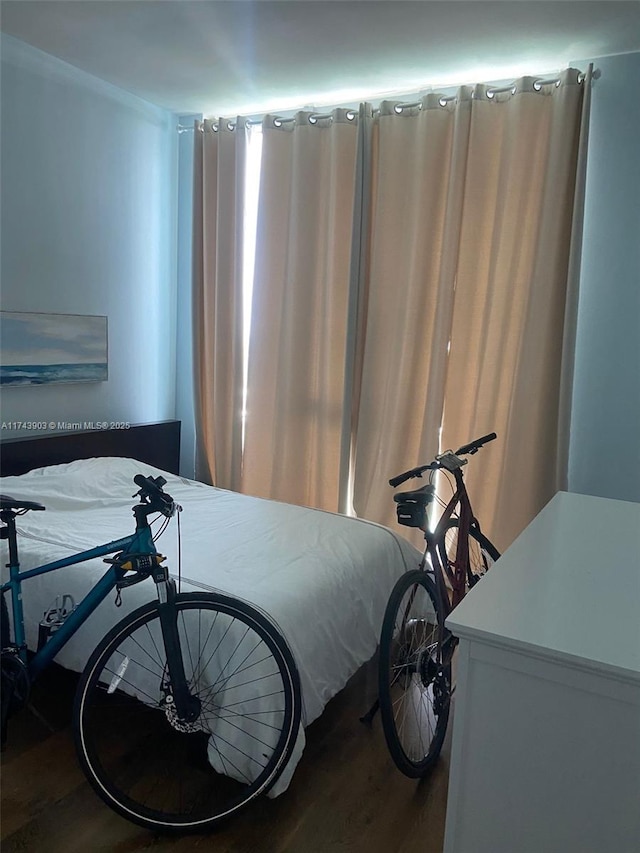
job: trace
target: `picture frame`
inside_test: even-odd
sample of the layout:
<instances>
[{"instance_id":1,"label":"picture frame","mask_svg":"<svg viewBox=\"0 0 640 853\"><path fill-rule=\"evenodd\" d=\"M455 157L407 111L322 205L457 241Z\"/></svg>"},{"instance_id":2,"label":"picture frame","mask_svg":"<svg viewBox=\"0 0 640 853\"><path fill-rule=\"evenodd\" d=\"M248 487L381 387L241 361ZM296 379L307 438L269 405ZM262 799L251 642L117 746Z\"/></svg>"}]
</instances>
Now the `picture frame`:
<instances>
[{"instance_id":1,"label":"picture frame","mask_svg":"<svg viewBox=\"0 0 640 853\"><path fill-rule=\"evenodd\" d=\"M3 388L104 381L108 380L108 325L106 316L0 311L0 384Z\"/></svg>"}]
</instances>

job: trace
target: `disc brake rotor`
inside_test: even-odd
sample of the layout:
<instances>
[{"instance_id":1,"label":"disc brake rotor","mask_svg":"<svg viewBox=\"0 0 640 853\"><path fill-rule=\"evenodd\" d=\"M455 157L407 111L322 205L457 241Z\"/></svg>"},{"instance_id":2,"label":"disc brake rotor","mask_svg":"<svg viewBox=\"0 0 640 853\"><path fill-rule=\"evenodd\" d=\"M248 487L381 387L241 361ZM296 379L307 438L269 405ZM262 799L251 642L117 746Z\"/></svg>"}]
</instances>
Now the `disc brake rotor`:
<instances>
[{"instance_id":1,"label":"disc brake rotor","mask_svg":"<svg viewBox=\"0 0 640 853\"><path fill-rule=\"evenodd\" d=\"M177 709L172 694L168 688L163 688L164 697L161 702L161 706L170 725L176 730L185 733L192 733L201 731L206 732L210 730L201 713L196 720L189 722L181 719L178 715Z\"/></svg>"}]
</instances>

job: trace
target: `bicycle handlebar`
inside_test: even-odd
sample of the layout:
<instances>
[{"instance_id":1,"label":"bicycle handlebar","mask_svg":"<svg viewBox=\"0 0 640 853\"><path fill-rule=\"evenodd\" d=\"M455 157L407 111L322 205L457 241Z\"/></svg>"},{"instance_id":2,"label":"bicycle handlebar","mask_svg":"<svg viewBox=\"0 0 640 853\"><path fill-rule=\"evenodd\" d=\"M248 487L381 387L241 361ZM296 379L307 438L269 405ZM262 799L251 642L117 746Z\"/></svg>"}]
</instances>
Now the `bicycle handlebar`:
<instances>
[{"instance_id":1,"label":"bicycle handlebar","mask_svg":"<svg viewBox=\"0 0 640 853\"><path fill-rule=\"evenodd\" d=\"M156 509L167 517L171 517L175 511L175 504L173 498L162 490L167 481L159 475L157 478L143 476L142 474L134 475L133 482L141 488L137 494L148 500L154 509Z\"/></svg>"},{"instance_id":2,"label":"bicycle handlebar","mask_svg":"<svg viewBox=\"0 0 640 853\"><path fill-rule=\"evenodd\" d=\"M436 470L444 466L437 460L426 465L416 467L394 477L389 480L389 485L395 487L412 478L420 477L425 470ZM455 452L454 456L467 455L473 455L485 444L497 438L496 432L492 432L477 439L461 447Z\"/></svg>"},{"instance_id":3,"label":"bicycle handlebar","mask_svg":"<svg viewBox=\"0 0 640 853\"><path fill-rule=\"evenodd\" d=\"M455 453L455 455L464 455L468 454L473 455L485 444L496 439L497 437L496 433L492 432L473 441L459 448Z\"/></svg>"},{"instance_id":4,"label":"bicycle handlebar","mask_svg":"<svg viewBox=\"0 0 640 853\"><path fill-rule=\"evenodd\" d=\"M422 474L425 470L437 467L436 463L430 463L429 465L419 466L396 476L389 480L389 485L395 487L401 484L407 480L413 478L421 477Z\"/></svg>"}]
</instances>

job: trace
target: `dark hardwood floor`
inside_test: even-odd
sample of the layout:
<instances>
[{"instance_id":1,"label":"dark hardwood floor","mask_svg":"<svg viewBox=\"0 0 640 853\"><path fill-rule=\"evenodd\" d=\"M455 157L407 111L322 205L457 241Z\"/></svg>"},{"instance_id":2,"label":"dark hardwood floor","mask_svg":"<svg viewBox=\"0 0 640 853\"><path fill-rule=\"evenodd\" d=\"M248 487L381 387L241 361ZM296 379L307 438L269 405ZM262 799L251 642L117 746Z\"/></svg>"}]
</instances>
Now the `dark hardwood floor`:
<instances>
[{"instance_id":1,"label":"dark hardwood floor","mask_svg":"<svg viewBox=\"0 0 640 853\"><path fill-rule=\"evenodd\" d=\"M210 850L219 853L361 853L442 853L450 748L449 735L441 757L430 777L418 783L401 776L388 756L378 716L370 729L358 721L375 693L375 675L371 664L362 668L342 692L330 702L321 718L307 729L307 746L288 790L276 799L263 798L242 816L212 834L172 838L157 836L128 822L109 810L93 793L77 764L69 721L75 676L55 667L33 689L29 708L10 721L8 745L2 755L2 813L1 832L3 853L64 853L155 851L185 851Z\"/></svg>"}]
</instances>

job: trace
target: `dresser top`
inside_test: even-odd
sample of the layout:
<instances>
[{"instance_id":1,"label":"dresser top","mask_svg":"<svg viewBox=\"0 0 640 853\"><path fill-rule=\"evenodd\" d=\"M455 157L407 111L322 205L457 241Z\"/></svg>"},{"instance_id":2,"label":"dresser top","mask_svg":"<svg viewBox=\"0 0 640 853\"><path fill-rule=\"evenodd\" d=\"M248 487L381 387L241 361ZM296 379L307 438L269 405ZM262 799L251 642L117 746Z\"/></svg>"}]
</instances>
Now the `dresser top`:
<instances>
[{"instance_id":1,"label":"dresser top","mask_svg":"<svg viewBox=\"0 0 640 853\"><path fill-rule=\"evenodd\" d=\"M559 492L521 534L489 572L452 613L445 623L457 637L473 639L516 650L527 651L640 681L640 504L563 492Z\"/></svg>"}]
</instances>

